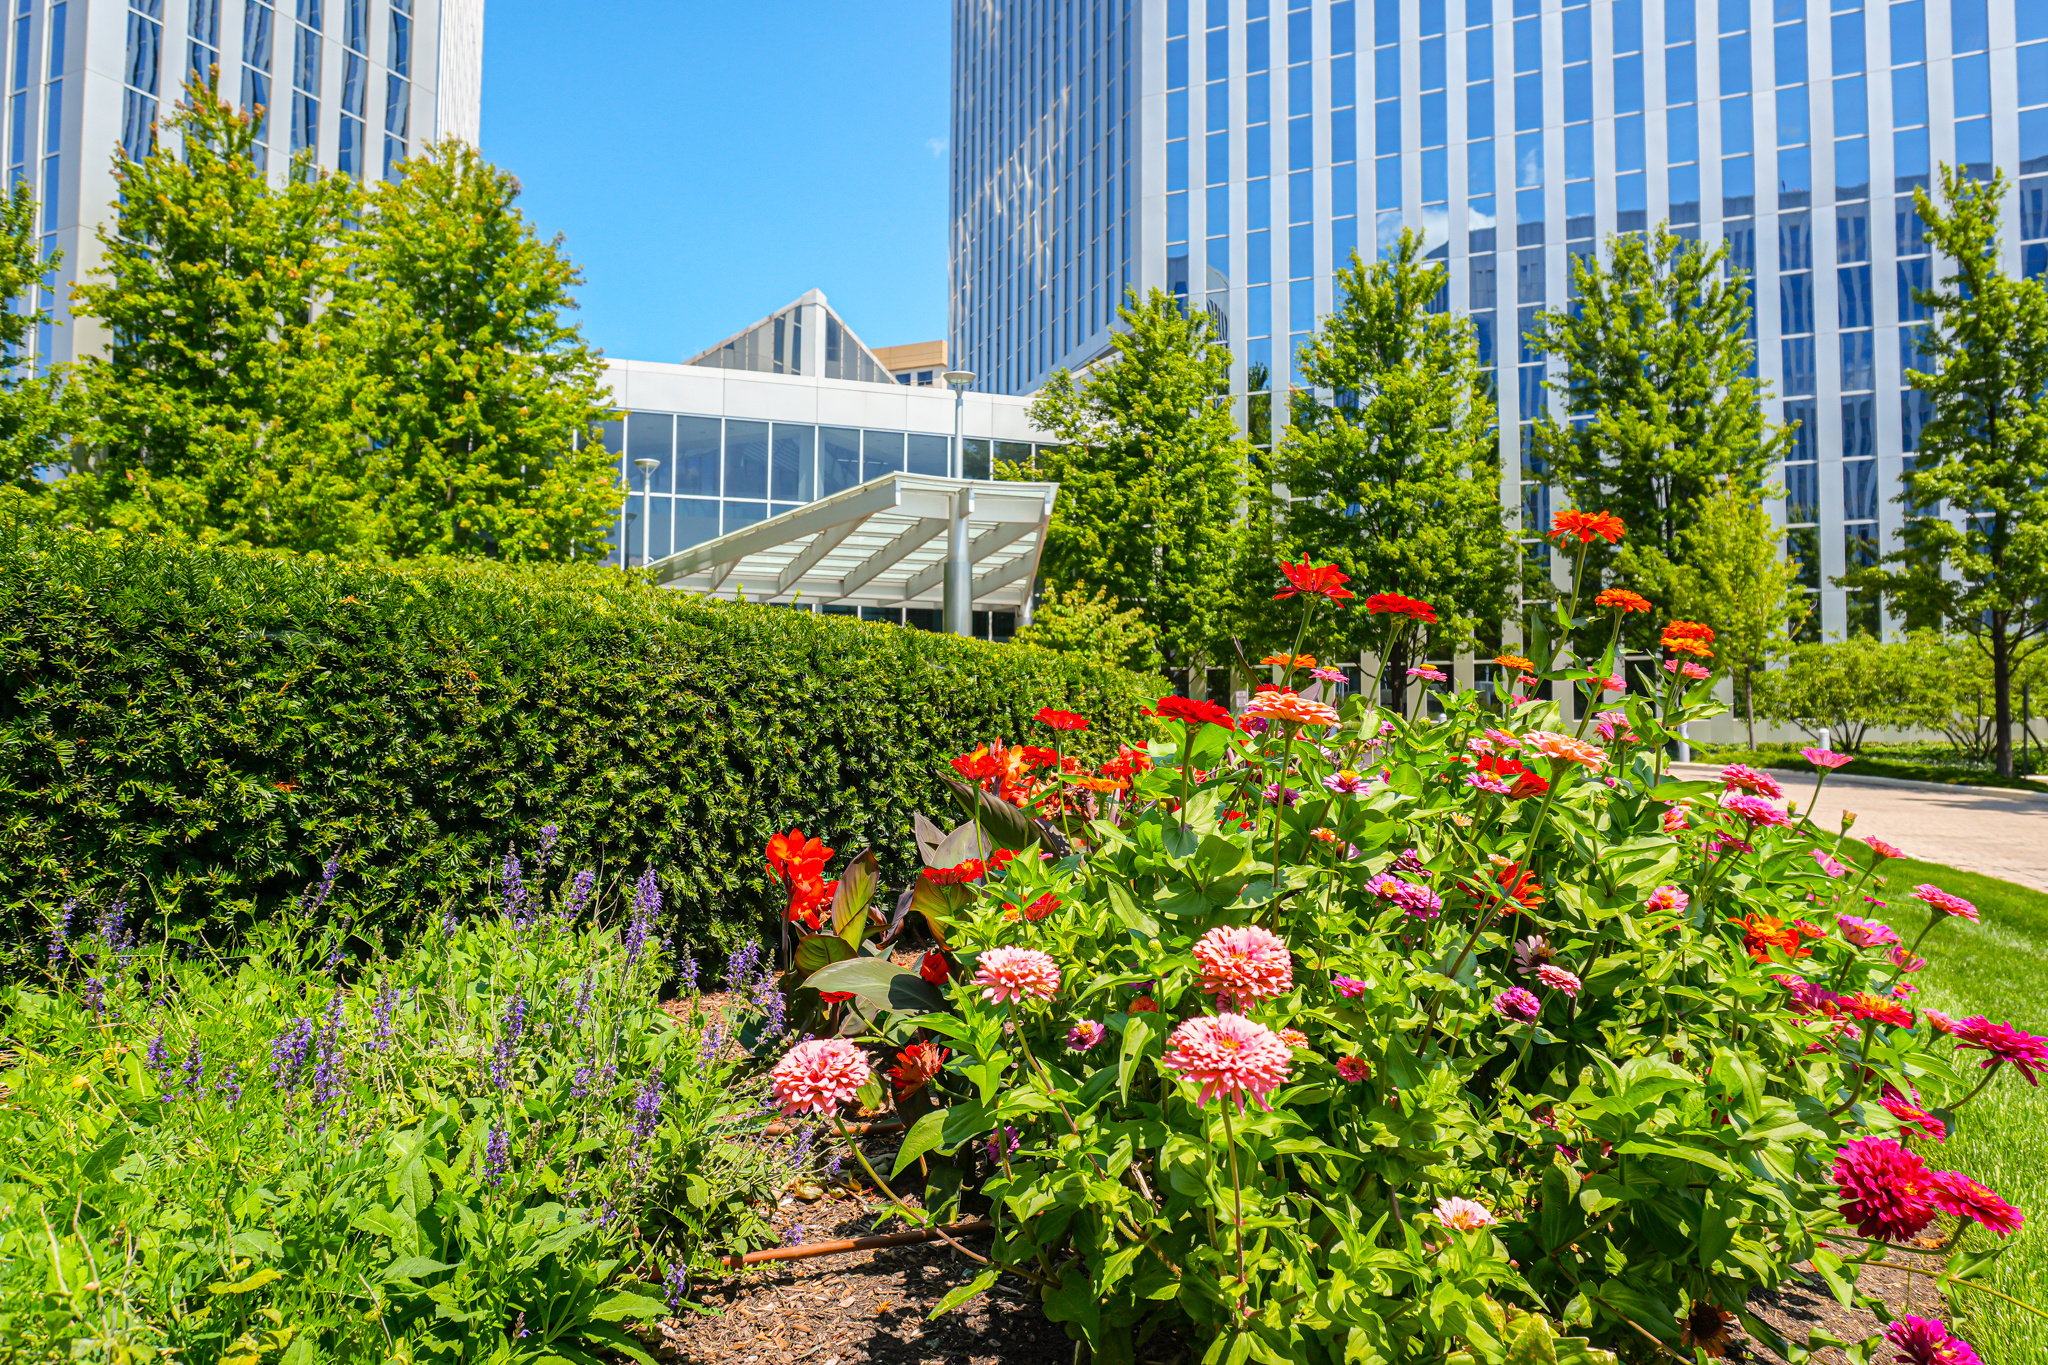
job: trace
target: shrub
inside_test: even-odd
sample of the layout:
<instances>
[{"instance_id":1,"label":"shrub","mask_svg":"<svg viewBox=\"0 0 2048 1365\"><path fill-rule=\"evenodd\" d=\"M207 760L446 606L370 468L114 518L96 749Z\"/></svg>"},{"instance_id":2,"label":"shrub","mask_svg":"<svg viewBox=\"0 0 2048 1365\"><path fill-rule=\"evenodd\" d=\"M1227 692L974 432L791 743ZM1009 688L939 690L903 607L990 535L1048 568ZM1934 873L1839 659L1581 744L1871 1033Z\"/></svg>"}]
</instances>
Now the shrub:
<instances>
[{"instance_id":1,"label":"shrub","mask_svg":"<svg viewBox=\"0 0 2048 1365\"><path fill-rule=\"evenodd\" d=\"M619 1323L662 1316L714 1253L759 1243L768 1231L756 1207L778 1195L805 1158L763 1137L760 1074L732 1039L760 1010L744 991L714 1018L690 994L665 1011L653 991L670 969L646 936L658 904L645 878L619 931L594 925L585 878L568 879L516 876L501 915L428 926L424 941L394 959L358 964L339 905L317 887L302 906L256 928L244 960L187 959L115 903L69 908L48 941L48 975L0 994L0 1045L11 1059L0 1127L0 1357L15 1360L585 1360L600 1347L645 1360Z\"/></svg>"},{"instance_id":2,"label":"shrub","mask_svg":"<svg viewBox=\"0 0 2048 1365\"><path fill-rule=\"evenodd\" d=\"M262 916L286 901L330 854L358 881L366 907L475 904L508 841L527 849L545 822L586 831L606 885L661 863L681 926L690 936L736 938L766 903L755 852L775 821L793 817L833 839L896 849L914 811L938 793L932 765L982 734L1020 733L1041 704L1088 709L1110 733L1133 722L1145 683L1085 659L654 590L602 568L425 563L388 567L0 526L0 824L10 855L0 862L0 936L17 947L58 901L86 886L124 887L183 927Z\"/></svg>"},{"instance_id":3,"label":"shrub","mask_svg":"<svg viewBox=\"0 0 2048 1365\"><path fill-rule=\"evenodd\" d=\"M1201 1360L1386 1364L1719 1357L1738 1322L1775 1349L1785 1346L1747 1302L1807 1264L1849 1302L1860 1266L1927 1230L1954 1250L1973 1219L2003 1234L2013 1212L1960 1176L1928 1174L1938 1137L2008 1060L2030 1073L2048 1067L2048 1040L1912 1009L1918 946L1854 917L1882 850L1791 822L1766 776L1731 769L1724 782L1672 781L1662 758L1680 723L1714 713L1705 669L1568 728L1553 702L1448 695L1441 719L1403 720L1355 696L1339 711L1285 688L1256 696L1243 716L1171 699L1142 757L1094 772L988 773L976 798L980 836L1017 852L930 877L962 898L925 897L949 960L948 1010L919 1013L915 980L872 958L834 963L810 980L885 1009L869 1038L885 1057L928 1041L950 1052L896 1162L898 1175L926 1159L930 1218L986 1202L996 1233L982 1289L1006 1269L1037 1285L1048 1311L1105 1362L1129 1362L1144 1339L1184 1333ZM1615 689L1613 644L1604 657L1539 670L1594 700ZM1712 632L1686 624L1666 631L1667 649L1710 655ZM1929 924L1971 908L1928 887ZM1971 1252L1939 1279L1952 1295L1981 1257ZM1422 609L1383 595L1368 610ZM1600 621L1558 621L1559 639Z\"/></svg>"}]
</instances>

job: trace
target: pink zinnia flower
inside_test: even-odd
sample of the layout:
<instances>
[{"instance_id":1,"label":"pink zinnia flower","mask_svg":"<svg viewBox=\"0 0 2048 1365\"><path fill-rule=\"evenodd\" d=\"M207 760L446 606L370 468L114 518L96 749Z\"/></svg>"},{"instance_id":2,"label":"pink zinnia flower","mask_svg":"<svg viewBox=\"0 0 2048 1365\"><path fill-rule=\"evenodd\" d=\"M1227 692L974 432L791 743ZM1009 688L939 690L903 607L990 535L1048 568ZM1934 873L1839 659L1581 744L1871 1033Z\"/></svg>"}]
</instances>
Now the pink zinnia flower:
<instances>
[{"instance_id":1,"label":"pink zinnia flower","mask_svg":"<svg viewBox=\"0 0 2048 1365\"><path fill-rule=\"evenodd\" d=\"M1843 1213L1860 1236L1885 1241L1901 1242L1915 1236L1931 1222L1939 1211L1931 1199L1933 1176L1919 1157L1893 1140L1865 1137L1851 1142L1839 1151L1831 1175L1840 1193Z\"/></svg>"},{"instance_id":2,"label":"pink zinnia flower","mask_svg":"<svg viewBox=\"0 0 2048 1365\"><path fill-rule=\"evenodd\" d=\"M1541 1002L1533 993L1522 987L1513 987L1497 995L1492 1008L1502 1017L1515 1022L1533 1023L1541 1012Z\"/></svg>"},{"instance_id":3,"label":"pink zinnia flower","mask_svg":"<svg viewBox=\"0 0 2048 1365\"><path fill-rule=\"evenodd\" d=\"M2024 1224L2024 1214L1988 1188L1957 1172L1938 1171L1933 1173L1930 1199L1942 1211L1953 1216L1972 1220L2001 1236L2010 1235Z\"/></svg>"},{"instance_id":4,"label":"pink zinnia flower","mask_svg":"<svg viewBox=\"0 0 2048 1365\"><path fill-rule=\"evenodd\" d=\"M1590 679L1604 692L1620 694L1626 693L1627 687L1626 680L1619 676L1609 676Z\"/></svg>"},{"instance_id":5,"label":"pink zinnia flower","mask_svg":"<svg viewBox=\"0 0 2048 1365\"><path fill-rule=\"evenodd\" d=\"M1203 935L1193 947L1193 954L1202 966L1200 990L1216 997L1224 1008L1234 1009L1285 993L1292 988L1292 959L1285 942L1268 930L1257 926L1216 928Z\"/></svg>"},{"instance_id":6,"label":"pink zinnia flower","mask_svg":"<svg viewBox=\"0 0 2048 1365\"><path fill-rule=\"evenodd\" d=\"M1840 878L1849 871L1845 865L1821 849L1817 848L1810 851L1818 867L1830 878Z\"/></svg>"},{"instance_id":7,"label":"pink zinnia flower","mask_svg":"<svg viewBox=\"0 0 2048 1365\"><path fill-rule=\"evenodd\" d=\"M1899 1121L1903 1134L1920 1134L1939 1142L1945 1142L1947 1131L1945 1122L1919 1106L1917 1094L1910 1100L1894 1087L1886 1085L1878 1103Z\"/></svg>"},{"instance_id":8,"label":"pink zinnia flower","mask_svg":"<svg viewBox=\"0 0 2048 1365\"><path fill-rule=\"evenodd\" d=\"M1656 888L1645 901L1645 909L1654 912L1683 912L1689 907L1689 895L1679 887L1673 884L1664 884Z\"/></svg>"},{"instance_id":9,"label":"pink zinnia flower","mask_svg":"<svg viewBox=\"0 0 2048 1365\"><path fill-rule=\"evenodd\" d=\"M1369 780L1358 772L1347 769L1342 769L1321 779L1323 785L1334 794L1348 797L1362 795L1369 791Z\"/></svg>"},{"instance_id":10,"label":"pink zinnia flower","mask_svg":"<svg viewBox=\"0 0 2048 1365\"><path fill-rule=\"evenodd\" d=\"M855 1098L872 1077L872 1069L864 1054L846 1039L811 1039L797 1044L770 1071L770 1085L785 1116L809 1113L828 1114Z\"/></svg>"},{"instance_id":11,"label":"pink zinnia flower","mask_svg":"<svg viewBox=\"0 0 2048 1365\"><path fill-rule=\"evenodd\" d=\"M1506 779L1482 773L1474 773L1466 776L1464 780L1466 785L1487 793L1500 796L1509 795L1513 789L1513 783Z\"/></svg>"},{"instance_id":12,"label":"pink zinnia flower","mask_svg":"<svg viewBox=\"0 0 2048 1365\"><path fill-rule=\"evenodd\" d=\"M1162 1065L1200 1087L1199 1100L1205 1105L1219 1094L1242 1105L1246 1096L1260 1109L1270 1109L1269 1092L1287 1081L1291 1055L1283 1039L1263 1025L1229 1012L1210 1017L1200 1017L1183 1022L1169 1036Z\"/></svg>"},{"instance_id":13,"label":"pink zinnia flower","mask_svg":"<svg viewBox=\"0 0 2048 1365\"><path fill-rule=\"evenodd\" d=\"M1366 891L1402 907L1411 917L1420 919L1435 918L1441 913L1443 903L1441 897L1424 886L1404 881L1387 873L1380 873L1367 882Z\"/></svg>"},{"instance_id":14,"label":"pink zinnia flower","mask_svg":"<svg viewBox=\"0 0 2048 1365\"><path fill-rule=\"evenodd\" d=\"M1309 1047L1309 1041L1305 1033L1298 1029L1290 1027L1284 1027L1277 1031L1279 1037L1290 1049L1297 1050Z\"/></svg>"},{"instance_id":15,"label":"pink zinnia flower","mask_svg":"<svg viewBox=\"0 0 2048 1365\"><path fill-rule=\"evenodd\" d=\"M1854 761L1854 756L1816 747L1808 747L1800 750L1801 756L1818 768L1830 771L1840 768Z\"/></svg>"},{"instance_id":16,"label":"pink zinnia flower","mask_svg":"<svg viewBox=\"0 0 2048 1365\"><path fill-rule=\"evenodd\" d=\"M1791 998L1791 1008L1796 1013L1807 1014L1830 1008L1838 998L1833 992L1815 982L1788 974L1776 974L1773 979L1789 991Z\"/></svg>"},{"instance_id":17,"label":"pink zinnia flower","mask_svg":"<svg viewBox=\"0 0 2048 1365\"><path fill-rule=\"evenodd\" d=\"M1583 987L1581 979L1572 972L1548 963L1538 965L1535 975L1540 984L1548 988L1557 990L1570 997L1579 995Z\"/></svg>"},{"instance_id":18,"label":"pink zinnia flower","mask_svg":"<svg viewBox=\"0 0 2048 1365\"><path fill-rule=\"evenodd\" d=\"M1914 896L1930 906L1937 914L1961 917L1973 922L1980 922L1981 916L1972 903L1930 884L1920 884L1914 888Z\"/></svg>"},{"instance_id":19,"label":"pink zinnia flower","mask_svg":"<svg viewBox=\"0 0 2048 1365\"><path fill-rule=\"evenodd\" d=\"M1761 796L1739 793L1731 789L1724 791L1720 804L1722 808L1739 817L1754 827L1787 826L1793 822L1786 812Z\"/></svg>"},{"instance_id":20,"label":"pink zinnia flower","mask_svg":"<svg viewBox=\"0 0 2048 1365\"><path fill-rule=\"evenodd\" d=\"M1952 1032L1960 1048L1983 1050L1991 1054L1980 1066L1987 1069L2009 1061L2034 1085L2039 1086L2038 1075L2048 1070L2048 1038L2023 1032L2006 1023L1994 1023L1982 1015L1959 1021L1950 1021L1950 1027L1944 1031Z\"/></svg>"},{"instance_id":21,"label":"pink zinnia flower","mask_svg":"<svg viewBox=\"0 0 2048 1365\"><path fill-rule=\"evenodd\" d=\"M1889 926L1877 921L1844 914L1837 917L1836 923L1845 941L1858 948L1879 947L1899 942L1901 937Z\"/></svg>"},{"instance_id":22,"label":"pink zinnia flower","mask_svg":"<svg viewBox=\"0 0 2048 1365\"><path fill-rule=\"evenodd\" d=\"M1665 835L1675 835L1688 829L1690 825L1688 814L1683 808L1673 807L1666 810L1661 817L1661 829Z\"/></svg>"},{"instance_id":23,"label":"pink zinnia flower","mask_svg":"<svg viewBox=\"0 0 2048 1365\"><path fill-rule=\"evenodd\" d=\"M1743 764L1729 764L1719 773L1725 789L1743 791L1753 795L1778 799L1784 795L1779 783L1769 775Z\"/></svg>"},{"instance_id":24,"label":"pink zinnia flower","mask_svg":"<svg viewBox=\"0 0 2048 1365\"><path fill-rule=\"evenodd\" d=\"M1473 1200L1457 1197L1447 1197L1439 1200L1433 1210L1434 1215L1445 1228L1458 1231L1475 1231L1497 1224L1497 1218L1482 1205Z\"/></svg>"},{"instance_id":25,"label":"pink zinnia flower","mask_svg":"<svg viewBox=\"0 0 2048 1365\"><path fill-rule=\"evenodd\" d=\"M1447 674L1435 668L1426 666L1410 667L1407 671L1407 677L1428 681L1443 682L1448 680Z\"/></svg>"},{"instance_id":26,"label":"pink zinnia flower","mask_svg":"<svg viewBox=\"0 0 2048 1365\"><path fill-rule=\"evenodd\" d=\"M1891 962L1905 972L1916 972L1926 967L1926 960L1914 955L1901 943L1894 943L1889 949L1887 956Z\"/></svg>"},{"instance_id":27,"label":"pink zinnia flower","mask_svg":"<svg viewBox=\"0 0 2048 1365\"><path fill-rule=\"evenodd\" d=\"M1316 668L1311 671L1311 676L1320 681L1339 684L1346 682L1346 675L1340 670L1332 668Z\"/></svg>"},{"instance_id":28,"label":"pink zinnia flower","mask_svg":"<svg viewBox=\"0 0 2048 1365\"><path fill-rule=\"evenodd\" d=\"M1107 1030L1101 1022L1093 1020L1083 1020L1072 1027L1067 1034L1067 1046L1072 1050L1079 1052L1091 1050L1099 1044L1106 1035Z\"/></svg>"},{"instance_id":29,"label":"pink zinnia flower","mask_svg":"<svg viewBox=\"0 0 2048 1365\"><path fill-rule=\"evenodd\" d=\"M1885 1340L1903 1352L1895 1358L1895 1365L1982 1365L1980 1358L1969 1343L1951 1334L1942 1322L1918 1316L1904 1316L1886 1326L1883 1332Z\"/></svg>"},{"instance_id":30,"label":"pink zinnia flower","mask_svg":"<svg viewBox=\"0 0 2048 1365\"><path fill-rule=\"evenodd\" d=\"M1341 997L1356 998L1363 996L1367 991L1367 983L1359 979L1341 975L1333 975L1331 983Z\"/></svg>"},{"instance_id":31,"label":"pink zinnia flower","mask_svg":"<svg viewBox=\"0 0 2048 1365\"><path fill-rule=\"evenodd\" d=\"M1370 1067L1361 1057L1347 1056L1338 1060L1335 1065L1336 1075L1347 1083L1358 1083L1367 1080L1370 1075Z\"/></svg>"},{"instance_id":32,"label":"pink zinnia flower","mask_svg":"<svg viewBox=\"0 0 2048 1365\"><path fill-rule=\"evenodd\" d=\"M1688 661L1682 662L1676 659L1667 659L1663 666L1665 672L1677 674L1689 681L1701 681L1710 676L1709 670L1702 666Z\"/></svg>"},{"instance_id":33,"label":"pink zinnia flower","mask_svg":"<svg viewBox=\"0 0 2048 1365\"><path fill-rule=\"evenodd\" d=\"M1497 728L1489 728L1485 733L1485 738L1495 745L1512 750L1519 750L1522 746L1522 741L1513 734Z\"/></svg>"},{"instance_id":34,"label":"pink zinnia flower","mask_svg":"<svg viewBox=\"0 0 2048 1365\"><path fill-rule=\"evenodd\" d=\"M974 984L983 987L983 998L993 1004L1050 1000L1057 994L1061 981L1061 972L1054 959L1042 951L1003 946L983 951L978 961Z\"/></svg>"},{"instance_id":35,"label":"pink zinnia flower","mask_svg":"<svg viewBox=\"0 0 2048 1365\"><path fill-rule=\"evenodd\" d=\"M1884 841L1873 836L1864 838L1865 843L1883 859L1899 859L1905 856L1902 850Z\"/></svg>"}]
</instances>

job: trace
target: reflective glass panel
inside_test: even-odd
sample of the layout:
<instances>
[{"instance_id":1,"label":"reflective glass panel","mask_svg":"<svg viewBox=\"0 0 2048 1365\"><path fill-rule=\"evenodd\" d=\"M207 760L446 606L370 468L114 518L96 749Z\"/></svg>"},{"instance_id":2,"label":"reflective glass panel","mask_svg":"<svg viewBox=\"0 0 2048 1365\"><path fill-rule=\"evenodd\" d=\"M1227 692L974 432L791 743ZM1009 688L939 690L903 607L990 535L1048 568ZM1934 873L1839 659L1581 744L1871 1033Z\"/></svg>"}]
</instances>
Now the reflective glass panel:
<instances>
[{"instance_id":1,"label":"reflective glass panel","mask_svg":"<svg viewBox=\"0 0 2048 1365\"><path fill-rule=\"evenodd\" d=\"M732 420L725 424L724 494L728 497L765 498L767 493L768 459L768 426L766 422Z\"/></svg>"}]
</instances>

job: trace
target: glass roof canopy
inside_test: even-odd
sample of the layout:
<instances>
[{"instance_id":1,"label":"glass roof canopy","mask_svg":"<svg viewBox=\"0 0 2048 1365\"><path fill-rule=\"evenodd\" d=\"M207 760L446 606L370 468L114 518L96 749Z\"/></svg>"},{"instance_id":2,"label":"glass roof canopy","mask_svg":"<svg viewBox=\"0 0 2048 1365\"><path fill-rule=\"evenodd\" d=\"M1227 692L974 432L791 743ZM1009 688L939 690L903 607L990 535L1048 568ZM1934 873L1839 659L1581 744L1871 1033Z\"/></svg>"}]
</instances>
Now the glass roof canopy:
<instances>
[{"instance_id":1,"label":"glass roof canopy","mask_svg":"<svg viewBox=\"0 0 2048 1365\"><path fill-rule=\"evenodd\" d=\"M1029 601L1058 484L959 479L899 472L890 474L658 560L651 567L657 585L760 603L798 600L823 606L930 607L941 605L948 526L957 505L964 511L973 581L972 610L1021 610Z\"/></svg>"}]
</instances>

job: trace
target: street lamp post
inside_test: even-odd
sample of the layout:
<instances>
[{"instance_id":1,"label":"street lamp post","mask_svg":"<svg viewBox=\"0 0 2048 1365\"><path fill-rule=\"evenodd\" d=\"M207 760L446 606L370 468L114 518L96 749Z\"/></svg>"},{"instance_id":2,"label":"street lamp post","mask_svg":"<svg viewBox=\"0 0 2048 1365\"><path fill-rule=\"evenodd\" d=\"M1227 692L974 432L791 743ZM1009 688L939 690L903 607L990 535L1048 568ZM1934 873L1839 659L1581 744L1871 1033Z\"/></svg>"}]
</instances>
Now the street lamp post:
<instances>
[{"instance_id":1,"label":"street lamp post","mask_svg":"<svg viewBox=\"0 0 2048 1365\"><path fill-rule=\"evenodd\" d=\"M948 633L965 636L973 634L971 565L968 552L967 515L972 495L970 488L962 487L953 492L944 575L943 628ZM948 370L942 377L955 394L955 428L950 471L955 479L965 479L963 426L964 393L977 377L971 371Z\"/></svg>"},{"instance_id":2,"label":"street lamp post","mask_svg":"<svg viewBox=\"0 0 2048 1365\"><path fill-rule=\"evenodd\" d=\"M634 466L642 472L642 501L641 516L642 524L643 568L651 562L651 474L660 462L652 457L639 457L634 460Z\"/></svg>"}]
</instances>

